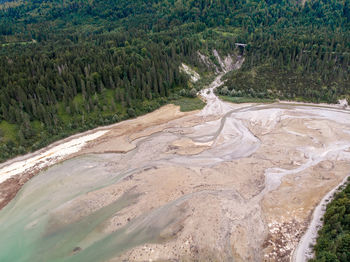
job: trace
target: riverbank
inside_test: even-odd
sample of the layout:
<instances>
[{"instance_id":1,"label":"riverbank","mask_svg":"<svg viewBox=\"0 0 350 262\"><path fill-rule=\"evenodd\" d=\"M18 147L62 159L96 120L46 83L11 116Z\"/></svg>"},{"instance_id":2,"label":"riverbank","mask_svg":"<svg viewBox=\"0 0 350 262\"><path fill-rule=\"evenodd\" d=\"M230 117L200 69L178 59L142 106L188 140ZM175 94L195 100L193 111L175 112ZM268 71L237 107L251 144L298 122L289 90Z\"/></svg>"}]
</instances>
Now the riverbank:
<instances>
[{"instance_id":1,"label":"riverbank","mask_svg":"<svg viewBox=\"0 0 350 262\"><path fill-rule=\"evenodd\" d=\"M326 205L332 201L335 194L341 188L349 182L350 175L348 175L343 181L328 193L324 197L316 207L313 212L312 217L310 221L307 229L305 233L301 239L297 247L293 253L292 260L295 262L306 262L314 257L314 252L313 248L316 243L318 235L318 232L323 225L323 218L326 211Z\"/></svg>"},{"instance_id":2,"label":"riverbank","mask_svg":"<svg viewBox=\"0 0 350 262\"><path fill-rule=\"evenodd\" d=\"M42 170L58 163L76 156L88 153L100 153L110 150L116 152L125 152L130 150L128 142L120 144L118 140L111 144L108 141L109 147L101 146L104 150L96 149L98 145L110 137L114 137L116 133L122 134L131 131L135 126L139 129L146 128L152 125L160 124L190 114L180 112L180 106L171 105L167 105L149 114L108 126L99 127L85 132L74 135L56 142L42 149L24 156L20 156L0 164L0 210L15 197L16 194L26 182ZM118 149L116 145L118 143Z\"/></svg>"}]
</instances>

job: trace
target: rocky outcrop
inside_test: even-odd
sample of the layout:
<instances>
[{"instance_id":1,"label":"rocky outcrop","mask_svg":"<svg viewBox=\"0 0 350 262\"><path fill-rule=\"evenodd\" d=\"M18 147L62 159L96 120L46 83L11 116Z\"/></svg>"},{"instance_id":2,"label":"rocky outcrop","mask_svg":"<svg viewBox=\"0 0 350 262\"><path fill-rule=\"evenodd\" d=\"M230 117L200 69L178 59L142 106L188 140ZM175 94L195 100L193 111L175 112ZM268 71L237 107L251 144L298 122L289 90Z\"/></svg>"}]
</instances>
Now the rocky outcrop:
<instances>
[{"instance_id":1,"label":"rocky outcrop","mask_svg":"<svg viewBox=\"0 0 350 262\"><path fill-rule=\"evenodd\" d=\"M217 61L217 63L214 63L210 58L203 54L199 51L197 53L198 56L200 61L210 69L214 70L216 74L230 72L230 71L239 69L242 65L244 61L244 57L240 55L236 54L229 54L222 58L216 49L213 49L213 54Z\"/></svg>"}]
</instances>

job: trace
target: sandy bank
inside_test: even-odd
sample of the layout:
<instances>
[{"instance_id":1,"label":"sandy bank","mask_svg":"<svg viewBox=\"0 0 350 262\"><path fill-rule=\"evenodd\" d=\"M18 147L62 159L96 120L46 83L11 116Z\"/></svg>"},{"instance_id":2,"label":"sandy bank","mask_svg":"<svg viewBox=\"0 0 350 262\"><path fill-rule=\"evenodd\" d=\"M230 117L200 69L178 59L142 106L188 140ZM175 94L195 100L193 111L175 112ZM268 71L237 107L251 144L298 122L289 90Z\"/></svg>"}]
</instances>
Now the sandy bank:
<instances>
[{"instance_id":1,"label":"sandy bank","mask_svg":"<svg viewBox=\"0 0 350 262\"><path fill-rule=\"evenodd\" d=\"M186 113L180 112L179 107L174 105L167 105L149 114L108 126L101 127L75 135L56 142L44 148L32 153L12 159L0 165L0 209L6 205L16 194L21 187L31 178L40 171L50 166L79 155L90 153L121 152L126 152L134 148L132 141L140 137L163 130L167 126L158 126L170 121L188 115L193 114L197 111ZM146 134L141 132L151 126L157 126L153 131L148 130Z\"/></svg>"},{"instance_id":2,"label":"sandy bank","mask_svg":"<svg viewBox=\"0 0 350 262\"><path fill-rule=\"evenodd\" d=\"M346 184L350 176L346 176L342 182L324 196L323 198L313 211L312 218L305 233L301 239L297 247L293 253L292 261L297 262L303 262L308 260L314 257L313 247L316 243L317 238L318 234L318 230L322 227L323 223L321 219L322 219L326 211L326 205L332 200L333 196L339 188Z\"/></svg>"}]
</instances>

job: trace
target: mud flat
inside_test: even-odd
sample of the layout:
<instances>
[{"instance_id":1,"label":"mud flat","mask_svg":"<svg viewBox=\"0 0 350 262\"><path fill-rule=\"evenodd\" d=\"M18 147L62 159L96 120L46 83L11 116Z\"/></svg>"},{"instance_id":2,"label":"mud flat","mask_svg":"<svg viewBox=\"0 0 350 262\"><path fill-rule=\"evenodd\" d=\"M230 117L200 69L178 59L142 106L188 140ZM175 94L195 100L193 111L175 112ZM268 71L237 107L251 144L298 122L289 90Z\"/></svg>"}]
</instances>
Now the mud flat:
<instances>
[{"instance_id":1,"label":"mud flat","mask_svg":"<svg viewBox=\"0 0 350 262\"><path fill-rule=\"evenodd\" d=\"M293 253L311 221L313 211L327 193L337 186L348 174L350 166L350 122L349 111L338 108L285 104L244 104L236 105L222 102L213 94L213 89L222 83L220 74L209 87L201 93L208 105L200 112L182 113L175 106L168 106L148 115L107 128L101 136L89 141L64 159L69 159L42 171L25 184L14 199L0 211L0 261L207 261L290 261Z\"/></svg>"},{"instance_id":2,"label":"mud flat","mask_svg":"<svg viewBox=\"0 0 350 262\"><path fill-rule=\"evenodd\" d=\"M179 107L172 105L168 105L149 114L137 118L113 125L97 128L83 133L77 134L62 140L56 142L38 151L8 161L4 163L0 164L0 210L5 206L13 199L21 187L30 179L39 172L44 169L68 159L91 152L95 153L110 152L126 152L134 148L132 144L132 139L127 139L123 135L128 133L131 129L135 133L139 130L143 130L147 127L154 125L156 126L171 120L187 115L189 114L180 112Z\"/></svg>"}]
</instances>

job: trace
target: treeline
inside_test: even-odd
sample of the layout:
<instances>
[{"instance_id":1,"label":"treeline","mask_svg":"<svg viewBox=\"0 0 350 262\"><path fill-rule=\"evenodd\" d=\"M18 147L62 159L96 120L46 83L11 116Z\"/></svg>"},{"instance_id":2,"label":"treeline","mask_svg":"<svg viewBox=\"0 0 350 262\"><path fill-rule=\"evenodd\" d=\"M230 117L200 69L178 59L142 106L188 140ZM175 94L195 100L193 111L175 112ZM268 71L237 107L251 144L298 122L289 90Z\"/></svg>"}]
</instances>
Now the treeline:
<instances>
[{"instance_id":1,"label":"treeline","mask_svg":"<svg viewBox=\"0 0 350 262\"><path fill-rule=\"evenodd\" d=\"M168 45L151 41L135 40L127 32L95 35L74 42L68 39L38 47L34 43L29 47L12 47L26 50L19 56L5 56L0 61L0 84L2 91L0 95L0 120L18 127L16 138L17 144L10 140L0 146L3 159L15 154L24 148L37 149L51 141L50 137L60 137L64 134L69 134L75 130L85 130L97 125L108 124L149 112L164 104L178 88L187 86L187 77L178 71L179 59L187 49L191 48L183 41L174 42ZM130 44L126 39L131 39Z\"/></svg>"},{"instance_id":2,"label":"treeline","mask_svg":"<svg viewBox=\"0 0 350 262\"><path fill-rule=\"evenodd\" d=\"M224 92L233 96L299 99L333 102L340 97L349 95L350 0L311 0L302 5L297 1L249 0L103 0L86 1L82 0L35 0L31 1L14 1L0 6L0 162L20 153L39 148L61 137L99 125L111 123L151 111L181 95L189 96L195 92L188 84L188 78L179 72L180 62L187 62L200 71L207 70L198 60L197 51L200 51L216 62L211 50L217 48L222 54L236 52L236 42L249 44L246 48L240 50L246 60L241 71L228 76L227 87Z\"/></svg>"},{"instance_id":3,"label":"treeline","mask_svg":"<svg viewBox=\"0 0 350 262\"><path fill-rule=\"evenodd\" d=\"M322 229L318 233L317 243L314 248L316 255L315 259L308 260L311 262L346 262L350 261L350 182L350 178L347 185L341 192L336 193L335 197L327 206L326 212L324 216L324 223Z\"/></svg>"}]
</instances>

